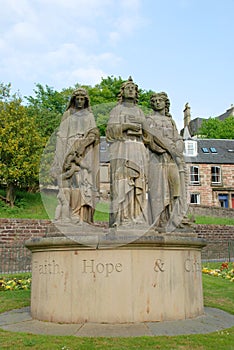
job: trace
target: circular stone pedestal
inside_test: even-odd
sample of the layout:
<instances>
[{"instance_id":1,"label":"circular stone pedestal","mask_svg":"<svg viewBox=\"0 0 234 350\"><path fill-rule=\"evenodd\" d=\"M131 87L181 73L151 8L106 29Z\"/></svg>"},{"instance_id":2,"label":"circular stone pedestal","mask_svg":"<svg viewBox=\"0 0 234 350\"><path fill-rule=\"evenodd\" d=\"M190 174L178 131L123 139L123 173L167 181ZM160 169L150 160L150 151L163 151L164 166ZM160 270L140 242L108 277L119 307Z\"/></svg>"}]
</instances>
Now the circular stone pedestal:
<instances>
[{"instance_id":1,"label":"circular stone pedestal","mask_svg":"<svg viewBox=\"0 0 234 350\"><path fill-rule=\"evenodd\" d=\"M201 240L194 237L179 237L165 235L157 237L143 237L135 242L124 246L111 249L102 248L98 249L86 247L65 237L43 238L34 239L27 241L26 245L32 252L32 274L31 313L33 318L50 322L73 323L93 322L98 323L116 323L179 320L196 317L203 314L203 298L201 268L201 250L205 243Z\"/></svg>"}]
</instances>

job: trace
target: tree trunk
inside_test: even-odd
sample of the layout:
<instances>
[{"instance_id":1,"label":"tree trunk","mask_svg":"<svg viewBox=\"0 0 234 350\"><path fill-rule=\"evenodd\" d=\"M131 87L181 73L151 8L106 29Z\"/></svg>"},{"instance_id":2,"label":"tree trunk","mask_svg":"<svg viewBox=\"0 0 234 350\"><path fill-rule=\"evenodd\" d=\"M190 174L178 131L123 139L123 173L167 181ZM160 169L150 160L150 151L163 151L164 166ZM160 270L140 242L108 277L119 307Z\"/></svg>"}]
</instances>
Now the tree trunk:
<instances>
[{"instance_id":1,"label":"tree trunk","mask_svg":"<svg viewBox=\"0 0 234 350\"><path fill-rule=\"evenodd\" d=\"M15 197L15 189L13 184L11 183L7 185L6 194L6 202L12 207L14 207Z\"/></svg>"}]
</instances>

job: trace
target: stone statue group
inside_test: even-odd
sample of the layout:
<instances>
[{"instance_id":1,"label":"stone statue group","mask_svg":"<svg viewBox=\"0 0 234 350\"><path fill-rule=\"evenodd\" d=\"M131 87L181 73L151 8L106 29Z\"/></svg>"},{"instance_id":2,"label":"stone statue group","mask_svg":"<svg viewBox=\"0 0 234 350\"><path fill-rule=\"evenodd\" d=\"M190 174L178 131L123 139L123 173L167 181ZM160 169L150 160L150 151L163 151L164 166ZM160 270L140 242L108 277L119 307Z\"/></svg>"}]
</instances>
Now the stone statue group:
<instances>
[{"instance_id":1,"label":"stone statue group","mask_svg":"<svg viewBox=\"0 0 234 350\"><path fill-rule=\"evenodd\" d=\"M166 232L171 231L180 226L187 212L186 169L183 154L183 141L169 112L170 102L165 92L153 93L150 100L153 113L146 116L138 106L138 87L130 76L127 81L123 83L118 98L118 104L112 109L106 130L106 139L109 145L110 171L110 208L109 223L111 228L150 227ZM57 170L56 176L59 189L58 200L55 216L55 221L70 222L76 224L84 222L92 224L96 205L99 200L99 132L91 110L89 97L86 90L78 87L73 93L66 111L63 116L57 136L54 166Z\"/></svg>"}]
</instances>

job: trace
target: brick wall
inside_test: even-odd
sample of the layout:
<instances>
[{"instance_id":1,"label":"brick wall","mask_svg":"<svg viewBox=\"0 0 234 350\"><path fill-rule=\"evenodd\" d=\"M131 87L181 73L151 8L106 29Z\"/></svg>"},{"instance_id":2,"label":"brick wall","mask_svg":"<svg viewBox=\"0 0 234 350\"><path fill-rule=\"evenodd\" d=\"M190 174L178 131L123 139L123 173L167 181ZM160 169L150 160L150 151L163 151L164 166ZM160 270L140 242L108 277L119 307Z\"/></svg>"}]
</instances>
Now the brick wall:
<instances>
[{"instance_id":1,"label":"brick wall","mask_svg":"<svg viewBox=\"0 0 234 350\"><path fill-rule=\"evenodd\" d=\"M52 222L49 220L42 220L20 219L0 219L0 244L9 243L21 243L26 240L32 237L41 237L45 236L48 225ZM208 240L234 240L234 226L222 225L195 225L195 230L199 238L204 238Z\"/></svg>"},{"instance_id":2,"label":"brick wall","mask_svg":"<svg viewBox=\"0 0 234 350\"><path fill-rule=\"evenodd\" d=\"M222 225L205 225L197 224L199 225L195 225L195 230L198 235L199 238L203 238L209 241L216 241L221 240L225 241L232 240L234 241L234 226Z\"/></svg>"},{"instance_id":3,"label":"brick wall","mask_svg":"<svg viewBox=\"0 0 234 350\"><path fill-rule=\"evenodd\" d=\"M24 245L24 241L32 237L42 237L46 235L47 229L51 221L49 220L39 220L17 219L0 219L0 273L10 273L31 271L31 253ZM234 260L234 226L208 225L195 225L195 230L199 238L203 238L207 240L207 246L202 249L202 260L208 260L212 259L216 260L229 261Z\"/></svg>"},{"instance_id":4,"label":"brick wall","mask_svg":"<svg viewBox=\"0 0 234 350\"><path fill-rule=\"evenodd\" d=\"M6 244L15 243L19 244L28 239L32 237L38 237L38 236L42 237L45 235L47 227L50 223L50 220L42 220L20 219L4 219L0 218L0 244Z\"/></svg>"}]
</instances>

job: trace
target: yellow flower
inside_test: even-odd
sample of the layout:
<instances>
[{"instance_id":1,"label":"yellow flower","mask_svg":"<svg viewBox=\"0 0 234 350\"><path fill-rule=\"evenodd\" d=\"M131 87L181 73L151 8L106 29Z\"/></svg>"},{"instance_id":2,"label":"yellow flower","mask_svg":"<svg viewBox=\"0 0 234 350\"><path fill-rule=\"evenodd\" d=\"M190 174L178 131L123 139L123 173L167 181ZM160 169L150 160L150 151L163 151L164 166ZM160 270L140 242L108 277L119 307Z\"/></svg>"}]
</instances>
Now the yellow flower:
<instances>
[{"instance_id":1,"label":"yellow flower","mask_svg":"<svg viewBox=\"0 0 234 350\"><path fill-rule=\"evenodd\" d=\"M209 273L213 276L218 276L220 274L216 271L214 270Z\"/></svg>"},{"instance_id":2,"label":"yellow flower","mask_svg":"<svg viewBox=\"0 0 234 350\"><path fill-rule=\"evenodd\" d=\"M208 274L209 274L211 270L210 270L206 267L205 266L202 270L203 273Z\"/></svg>"}]
</instances>

